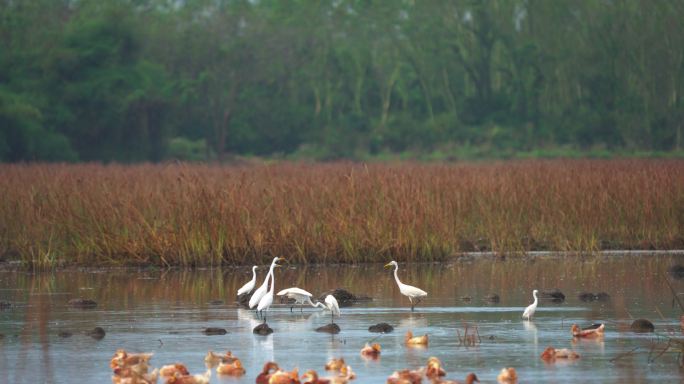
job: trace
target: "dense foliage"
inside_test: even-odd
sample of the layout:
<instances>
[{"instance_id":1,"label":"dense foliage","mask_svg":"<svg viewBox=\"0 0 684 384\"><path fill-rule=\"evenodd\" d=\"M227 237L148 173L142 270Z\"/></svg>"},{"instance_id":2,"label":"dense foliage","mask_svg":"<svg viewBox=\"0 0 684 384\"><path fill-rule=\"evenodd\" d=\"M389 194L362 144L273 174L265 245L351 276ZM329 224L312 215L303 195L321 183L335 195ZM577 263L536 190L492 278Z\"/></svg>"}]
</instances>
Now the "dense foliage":
<instances>
[{"instance_id":1,"label":"dense foliage","mask_svg":"<svg viewBox=\"0 0 684 384\"><path fill-rule=\"evenodd\" d=\"M202 159L231 155L292 156L323 158L378 156L399 152L501 154L559 149L625 151L681 151L684 116L684 1L523 0L389 1L332 0L316 1L180 0L0 0L0 161L49 160L155 161L167 158Z\"/></svg>"}]
</instances>

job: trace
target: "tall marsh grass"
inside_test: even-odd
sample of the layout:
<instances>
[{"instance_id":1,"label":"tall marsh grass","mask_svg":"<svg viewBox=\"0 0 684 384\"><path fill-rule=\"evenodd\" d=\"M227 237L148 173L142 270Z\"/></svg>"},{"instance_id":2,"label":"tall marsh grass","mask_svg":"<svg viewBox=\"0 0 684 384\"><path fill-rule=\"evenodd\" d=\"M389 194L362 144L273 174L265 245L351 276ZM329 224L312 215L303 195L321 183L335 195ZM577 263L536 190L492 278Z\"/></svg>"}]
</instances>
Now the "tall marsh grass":
<instances>
[{"instance_id":1,"label":"tall marsh grass","mask_svg":"<svg viewBox=\"0 0 684 384\"><path fill-rule=\"evenodd\" d=\"M279 255L297 262L356 262L396 260L428 261L439 260L462 251L489 250L502 253L541 250L589 252L604 249L679 249L684 247L684 160L538 160L503 163L450 165L418 164L314 164L288 163L273 165L224 166L175 164L171 165L0 165L0 259L19 260L29 267L49 267L59 265L158 265L209 266L251 263Z\"/></svg>"}]
</instances>

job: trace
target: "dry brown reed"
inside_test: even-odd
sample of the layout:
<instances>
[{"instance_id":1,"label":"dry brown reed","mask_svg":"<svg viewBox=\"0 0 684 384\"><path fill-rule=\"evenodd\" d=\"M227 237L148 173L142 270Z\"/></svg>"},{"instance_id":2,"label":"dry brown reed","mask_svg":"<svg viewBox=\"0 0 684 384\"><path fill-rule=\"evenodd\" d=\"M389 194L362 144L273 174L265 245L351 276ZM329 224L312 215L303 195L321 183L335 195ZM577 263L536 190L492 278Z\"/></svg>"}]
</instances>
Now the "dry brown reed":
<instances>
[{"instance_id":1,"label":"dry brown reed","mask_svg":"<svg viewBox=\"0 0 684 384\"><path fill-rule=\"evenodd\" d=\"M250 263L277 255L287 257L296 262L356 262L396 260L437 261L461 251L490 250L501 253L537 250L590 252L602 249L672 249L684 247L684 162L679 160L556 160L503 162L480 164L362 164L348 163L314 164L292 163L234 166L172 164L156 165L46 165L34 164L0 165L0 258L21 260L26 266L47 267L58 265L160 265L209 266Z\"/></svg>"}]
</instances>

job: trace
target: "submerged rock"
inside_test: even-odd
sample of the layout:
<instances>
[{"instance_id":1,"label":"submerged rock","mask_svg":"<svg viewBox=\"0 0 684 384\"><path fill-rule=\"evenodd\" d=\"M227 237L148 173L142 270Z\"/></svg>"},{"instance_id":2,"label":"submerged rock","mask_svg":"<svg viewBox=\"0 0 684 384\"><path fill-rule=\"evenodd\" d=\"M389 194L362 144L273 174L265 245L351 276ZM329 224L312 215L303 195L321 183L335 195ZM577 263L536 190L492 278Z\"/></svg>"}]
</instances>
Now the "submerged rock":
<instances>
[{"instance_id":1,"label":"submerged rock","mask_svg":"<svg viewBox=\"0 0 684 384\"><path fill-rule=\"evenodd\" d=\"M491 293L484 298L485 301L491 303L498 303L500 302L500 298L498 294L492 293Z\"/></svg>"},{"instance_id":2,"label":"submerged rock","mask_svg":"<svg viewBox=\"0 0 684 384\"><path fill-rule=\"evenodd\" d=\"M646 319L638 319L634 320L630 327L633 332L638 333L643 333L654 332L655 328L652 322Z\"/></svg>"},{"instance_id":3,"label":"submerged rock","mask_svg":"<svg viewBox=\"0 0 684 384\"><path fill-rule=\"evenodd\" d=\"M599 292L595 293L589 292L581 292L578 296L579 300L583 301L584 302L592 302L596 301L601 302L606 302L610 300L610 296L608 293L604 292Z\"/></svg>"},{"instance_id":4,"label":"submerged rock","mask_svg":"<svg viewBox=\"0 0 684 384\"><path fill-rule=\"evenodd\" d=\"M595 294L595 300L601 302L606 302L610 301L610 296L608 293L604 292L599 292Z\"/></svg>"},{"instance_id":5,"label":"submerged rock","mask_svg":"<svg viewBox=\"0 0 684 384\"><path fill-rule=\"evenodd\" d=\"M228 333L225 329L216 327L208 327L202 332L206 335L224 335Z\"/></svg>"},{"instance_id":6,"label":"submerged rock","mask_svg":"<svg viewBox=\"0 0 684 384\"><path fill-rule=\"evenodd\" d=\"M100 340L104 338L106 333L104 329L100 327L96 327L92 329L85 332L86 335L91 337L92 338L98 340Z\"/></svg>"},{"instance_id":7,"label":"submerged rock","mask_svg":"<svg viewBox=\"0 0 684 384\"><path fill-rule=\"evenodd\" d=\"M58 334L59 337L64 338L68 338L72 336L73 335L72 332L68 331L59 331Z\"/></svg>"},{"instance_id":8,"label":"submerged rock","mask_svg":"<svg viewBox=\"0 0 684 384\"><path fill-rule=\"evenodd\" d=\"M382 322L384 323L379 323L375 325L370 326L368 330L370 331L368 332L383 333L388 333L392 332L394 328L390 325L387 323Z\"/></svg>"},{"instance_id":9,"label":"submerged rock","mask_svg":"<svg viewBox=\"0 0 684 384\"><path fill-rule=\"evenodd\" d=\"M76 308L87 309L94 308L97 306L97 302L93 300L80 298L76 298L68 301L69 306Z\"/></svg>"},{"instance_id":10,"label":"submerged rock","mask_svg":"<svg viewBox=\"0 0 684 384\"><path fill-rule=\"evenodd\" d=\"M253 328L253 333L256 334L264 336L268 335L274 332L272 328L269 327L267 323L263 323Z\"/></svg>"},{"instance_id":11,"label":"submerged rock","mask_svg":"<svg viewBox=\"0 0 684 384\"><path fill-rule=\"evenodd\" d=\"M9 309L13 306L12 305L10 302L0 300L0 310Z\"/></svg>"},{"instance_id":12,"label":"submerged rock","mask_svg":"<svg viewBox=\"0 0 684 384\"><path fill-rule=\"evenodd\" d=\"M373 299L366 295L357 296L353 294L349 291L341 288L336 289L325 292L319 296L319 301L324 301L326 296L330 295L334 296L338 303L340 307L347 307L352 305L357 302L368 301Z\"/></svg>"},{"instance_id":13,"label":"submerged rock","mask_svg":"<svg viewBox=\"0 0 684 384\"><path fill-rule=\"evenodd\" d=\"M668 269L668 273L672 278L676 279L680 279L684 278L684 265L673 265Z\"/></svg>"},{"instance_id":14,"label":"submerged rock","mask_svg":"<svg viewBox=\"0 0 684 384\"><path fill-rule=\"evenodd\" d=\"M341 329L338 325L334 323L331 323L320 327L315 330L316 332L320 332L333 334L337 334L339 333Z\"/></svg>"},{"instance_id":15,"label":"submerged rock","mask_svg":"<svg viewBox=\"0 0 684 384\"><path fill-rule=\"evenodd\" d=\"M565 299L565 295L557 288L555 288L551 290L544 290L540 292L540 298L549 300L553 302L560 303L564 301Z\"/></svg>"}]
</instances>

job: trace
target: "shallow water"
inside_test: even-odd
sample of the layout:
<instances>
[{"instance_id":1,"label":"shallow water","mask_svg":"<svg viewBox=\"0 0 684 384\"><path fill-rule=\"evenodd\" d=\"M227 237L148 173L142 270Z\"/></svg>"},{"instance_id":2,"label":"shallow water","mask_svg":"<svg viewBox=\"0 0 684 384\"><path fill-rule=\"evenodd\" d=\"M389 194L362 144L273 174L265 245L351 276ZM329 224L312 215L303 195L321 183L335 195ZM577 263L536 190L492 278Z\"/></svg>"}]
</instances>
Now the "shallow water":
<instances>
[{"instance_id":1,"label":"shallow water","mask_svg":"<svg viewBox=\"0 0 684 384\"><path fill-rule=\"evenodd\" d=\"M154 352L153 367L183 361L193 374L206 371L203 359L208 350L220 352L230 350L243 361L248 374L239 379L212 375L212 383L252 383L265 362L273 359L283 368L315 369L320 372L330 357L343 357L356 373L358 383L381 383L396 369L422 367L430 355L440 358L450 378L462 380L468 372L476 372L482 382L494 382L501 367L515 366L522 382L680 382L684 377L677 360L682 357L672 350L657 356L665 345L665 335L682 337L679 321L681 310L673 304L673 296L665 281L669 266L684 262L680 256L636 257L608 257L579 260L575 258L495 261L491 259L443 264L402 264L398 274L402 281L428 290L430 296L411 313L407 299L401 296L390 272L382 269L382 265L301 267L290 266L276 271L276 290L296 285L317 294L337 286L371 296L374 300L343 309L341 317L335 320L342 330L339 335L318 334L314 329L330 322L329 313L312 308L291 312L289 306L279 303L268 314L268 323L276 332L268 336L253 335L252 328L260 323L251 311L236 307L233 293L252 276L249 268L193 271L138 271L120 270L42 273L0 272L0 299L14 304L0 313L0 383L97 381L110 382L109 360L119 347L136 352ZM531 290L541 290L559 288L567 297L562 304L541 301L533 322L521 321L522 309L532 302ZM594 322L606 322L605 338L572 342L570 324L589 325ZM547 364L538 357L546 346L575 349L582 357L576 361ZM410 329L415 335L428 334L431 340L428 349L409 349L402 343L405 332ZM379 361L365 361L358 353L365 343L374 338L383 347ZM657 334L633 334L628 328L633 318L647 318L655 323ZM460 345L457 333L463 334L465 326L477 327L481 342L474 346ZM606 303L584 303L577 298L581 291L608 292L612 298ZM67 306L68 299L81 297L98 301L95 309L77 309ZM396 327L393 333L381 335L367 332L368 326L385 321ZM98 325L106 330L106 337L98 341L82 333ZM201 332L207 327L222 327L229 332L224 336L206 336ZM483 299L492 292L500 295L500 302L492 305ZM676 292L684 292L684 281L671 281ZM72 337L59 337L61 331L73 332Z\"/></svg>"}]
</instances>

